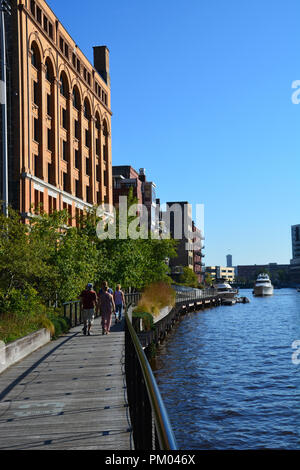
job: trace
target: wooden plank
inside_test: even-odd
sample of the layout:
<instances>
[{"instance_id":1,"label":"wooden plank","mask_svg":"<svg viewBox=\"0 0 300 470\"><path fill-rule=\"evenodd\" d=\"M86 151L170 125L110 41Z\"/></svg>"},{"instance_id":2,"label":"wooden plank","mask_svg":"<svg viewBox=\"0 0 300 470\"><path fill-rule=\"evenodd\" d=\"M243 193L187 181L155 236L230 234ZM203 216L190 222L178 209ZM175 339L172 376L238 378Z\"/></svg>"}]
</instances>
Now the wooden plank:
<instances>
[{"instance_id":1,"label":"wooden plank","mask_svg":"<svg viewBox=\"0 0 300 470\"><path fill-rule=\"evenodd\" d=\"M125 343L124 324L112 326L111 335L103 336L99 318L93 326L92 336L82 336L81 327L74 328L66 335L35 352L0 375L0 449L98 449L131 450L133 446L125 376Z\"/></svg>"}]
</instances>

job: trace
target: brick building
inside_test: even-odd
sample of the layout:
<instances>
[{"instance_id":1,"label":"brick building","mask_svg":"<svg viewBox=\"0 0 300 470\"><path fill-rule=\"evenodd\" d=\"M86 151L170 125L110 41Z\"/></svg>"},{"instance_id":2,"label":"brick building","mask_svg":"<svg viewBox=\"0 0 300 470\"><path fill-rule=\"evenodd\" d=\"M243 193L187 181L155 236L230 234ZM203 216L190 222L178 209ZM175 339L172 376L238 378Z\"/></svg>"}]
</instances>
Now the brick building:
<instances>
[{"instance_id":1,"label":"brick building","mask_svg":"<svg viewBox=\"0 0 300 470\"><path fill-rule=\"evenodd\" d=\"M142 204L146 207L148 216L148 228L152 231L156 229L156 187L155 182L147 181L146 176L145 169L141 168L138 173L133 167L128 165L112 166L113 178L113 199L115 208L119 205L119 196L128 196L130 189L132 189L133 195L137 200L138 204Z\"/></svg>"},{"instance_id":2,"label":"brick building","mask_svg":"<svg viewBox=\"0 0 300 470\"><path fill-rule=\"evenodd\" d=\"M254 282L257 278L258 274L266 272L270 274L271 279L274 281L282 279L287 280L289 279L290 271L290 265L286 264L283 265L275 263L270 263L265 265L238 265L236 268L236 274L238 281L243 282Z\"/></svg>"},{"instance_id":3,"label":"brick building","mask_svg":"<svg viewBox=\"0 0 300 470\"><path fill-rule=\"evenodd\" d=\"M8 64L8 113L9 203L26 218L31 216L33 209L42 204L43 211L48 212L54 210L67 209L71 218L83 211L103 202L112 203L111 125L109 65L109 52L106 46L94 47L94 67L88 60L44 0L11 0L12 15L6 17Z\"/></svg>"}]
</instances>

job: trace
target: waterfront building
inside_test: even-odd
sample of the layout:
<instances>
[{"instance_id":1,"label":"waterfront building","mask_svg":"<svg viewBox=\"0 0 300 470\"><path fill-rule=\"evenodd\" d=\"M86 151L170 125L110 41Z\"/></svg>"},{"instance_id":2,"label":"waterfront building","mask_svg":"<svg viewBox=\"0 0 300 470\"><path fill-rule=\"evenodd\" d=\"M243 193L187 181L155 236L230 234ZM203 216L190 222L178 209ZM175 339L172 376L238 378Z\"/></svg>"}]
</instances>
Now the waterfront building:
<instances>
[{"instance_id":1,"label":"waterfront building","mask_svg":"<svg viewBox=\"0 0 300 470\"><path fill-rule=\"evenodd\" d=\"M143 204L143 192L142 183L139 177L139 173L132 167L128 165L128 166L112 166L113 184L113 203L116 208L119 204L119 196L126 196L128 197L130 189L132 190L132 194L137 200L138 204Z\"/></svg>"},{"instance_id":2,"label":"waterfront building","mask_svg":"<svg viewBox=\"0 0 300 470\"><path fill-rule=\"evenodd\" d=\"M203 254L204 247L200 241L200 246L197 248L193 250L193 267L194 271L197 276L199 285L200 283L201 285L204 281L205 263L204 265L203 259L205 256L204 252ZM198 240L203 240L203 238L202 233L200 229L196 227L196 226L193 220L192 222L192 226L193 234L194 232L197 239Z\"/></svg>"},{"instance_id":3,"label":"waterfront building","mask_svg":"<svg viewBox=\"0 0 300 470\"><path fill-rule=\"evenodd\" d=\"M214 266L206 266L205 271L205 273L209 274L211 276L212 280L223 279L229 282L233 282L235 278L235 269L234 267Z\"/></svg>"},{"instance_id":4,"label":"waterfront building","mask_svg":"<svg viewBox=\"0 0 300 470\"><path fill-rule=\"evenodd\" d=\"M232 255L228 254L226 257L226 263L227 267L232 267Z\"/></svg>"},{"instance_id":5,"label":"waterfront building","mask_svg":"<svg viewBox=\"0 0 300 470\"><path fill-rule=\"evenodd\" d=\"M290 270L290 265L286 264L269 263L265 265L238 265L236 268L237 274L237 278L239 282L254 282L257 278L258 274L266 272L268 273L273 281L282 281L284 282L289 280Z\"/></svg>"},{"instance_id":6,"label":"waterfront building","mask_svg":"<svg viewBox=\"0 0 300 470\"><path fill-rule=\"evenodd\" d=\"M148 215L148 224L149 230L154 231L156 227L155 221L156 209L156 186L154 182L148 181L147 182L145 169L141 168L138 173L131 165L125 165L121 166L112 166L113 182L113 198L114 206L118 208L119 202L119 196L128 196L131 188L132 190L132 194L137 200L137 204L142 204L146 207Z\"/></svg>"},{"instance_id":7,"label":"waterfront building","mask_svg":"<svg viewBox=\"0 0 300 470\"><path fill-rule=\"evenodd\" d=\"M11 16L6 15L8 69L8 137L9 203L22 214L25 219L31 217L34 211L40 206L46 214L56 210L66 209L70 216L70 223L75 224L72 218L100 203L112 203L111 124L111 100L109 70L109 52L106 46L94 47L94 66L89 62L76 43L44 0L11 0L12 12Z\"/></svg>"},{"instance_id":8,"label":"waterfront building","mask_svg":"<svg viewBox=\"0 0 300 470\"><path fill-rule=\"evenodd\" d=\"M188 267L194 271L194 256L192 242L193 231L192 224L192 206L186 201L177 201L175 202L168 202L166 203L169 220L167 225L170 232L171 238L178 240L177 249L177 257L170 259L169 265L171 268L171 272L172 276L180 276L183 272L183 267Z\"/></svg>"},{"instance_id":9,"label":"waterfront building","mask_svg":"<svg viewBox=\"0 0 300 470\"><path fill-rule=\"evenodd\" d=\"M292 258L290 261L290 269L291 279L293 282L300 283L300 225L298 224L299 225L294 225L291 227L292 247Z\"/></svg>"}]
</instances>

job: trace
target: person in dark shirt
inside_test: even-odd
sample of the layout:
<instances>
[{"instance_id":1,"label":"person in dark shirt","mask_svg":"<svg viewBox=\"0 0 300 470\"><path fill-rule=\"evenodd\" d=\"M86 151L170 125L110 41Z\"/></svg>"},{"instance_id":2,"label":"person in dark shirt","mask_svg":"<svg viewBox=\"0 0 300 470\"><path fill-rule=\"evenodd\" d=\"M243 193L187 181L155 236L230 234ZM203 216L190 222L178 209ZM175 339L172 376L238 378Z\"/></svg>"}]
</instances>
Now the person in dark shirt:
<instances>
[{"instance_id":1,"label":"person in dark shirt","mask_svg":"<svg viewBox=\"0 0 300 470\"><path fill-rule=\"evenodd\" d=\"M84 326L82 331L84 335L90 335L91 327L94 321L95 310L94 309L97 305L97 297L96 293L93 289L93 285L90 283L88 283L85 290L83 290L80 296L81 301L82 305L82 310L83 322Z\"/></svg>"}]
</instances>

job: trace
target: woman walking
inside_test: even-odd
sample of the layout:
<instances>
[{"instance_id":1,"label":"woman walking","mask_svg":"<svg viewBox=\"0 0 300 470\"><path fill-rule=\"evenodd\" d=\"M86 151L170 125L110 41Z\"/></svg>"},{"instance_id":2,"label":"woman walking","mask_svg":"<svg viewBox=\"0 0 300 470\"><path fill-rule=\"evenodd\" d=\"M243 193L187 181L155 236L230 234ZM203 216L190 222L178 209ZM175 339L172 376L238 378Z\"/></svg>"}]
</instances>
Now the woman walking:
<instances>
[{"instance_id":1,"label":"woman walking","mask_svg":"<svg viewBox=\"0 0 300 470\"><path fill-rule=\"evenodd\" d=\"M108 291L108 287L107 282L103 287L101 291L99 296L101 316L102 316L102 334L109 334L110 332L112 313L115 312L115 305L113 297Z\"/></svg>"},{"instance_id":2,"label":"woman walking","mask_svg":"<svg viewBox=\"0 0 300 470\"><path fill-rule=\"evenodd\" d=\"M121 286L122 285L118 284L114 293L115 310L116 320L115 318L115 323L121 322L122 318L122 310L124 306L125 308L125 297L123 291L121 290Z\"/></svg>"}]
</instances>

